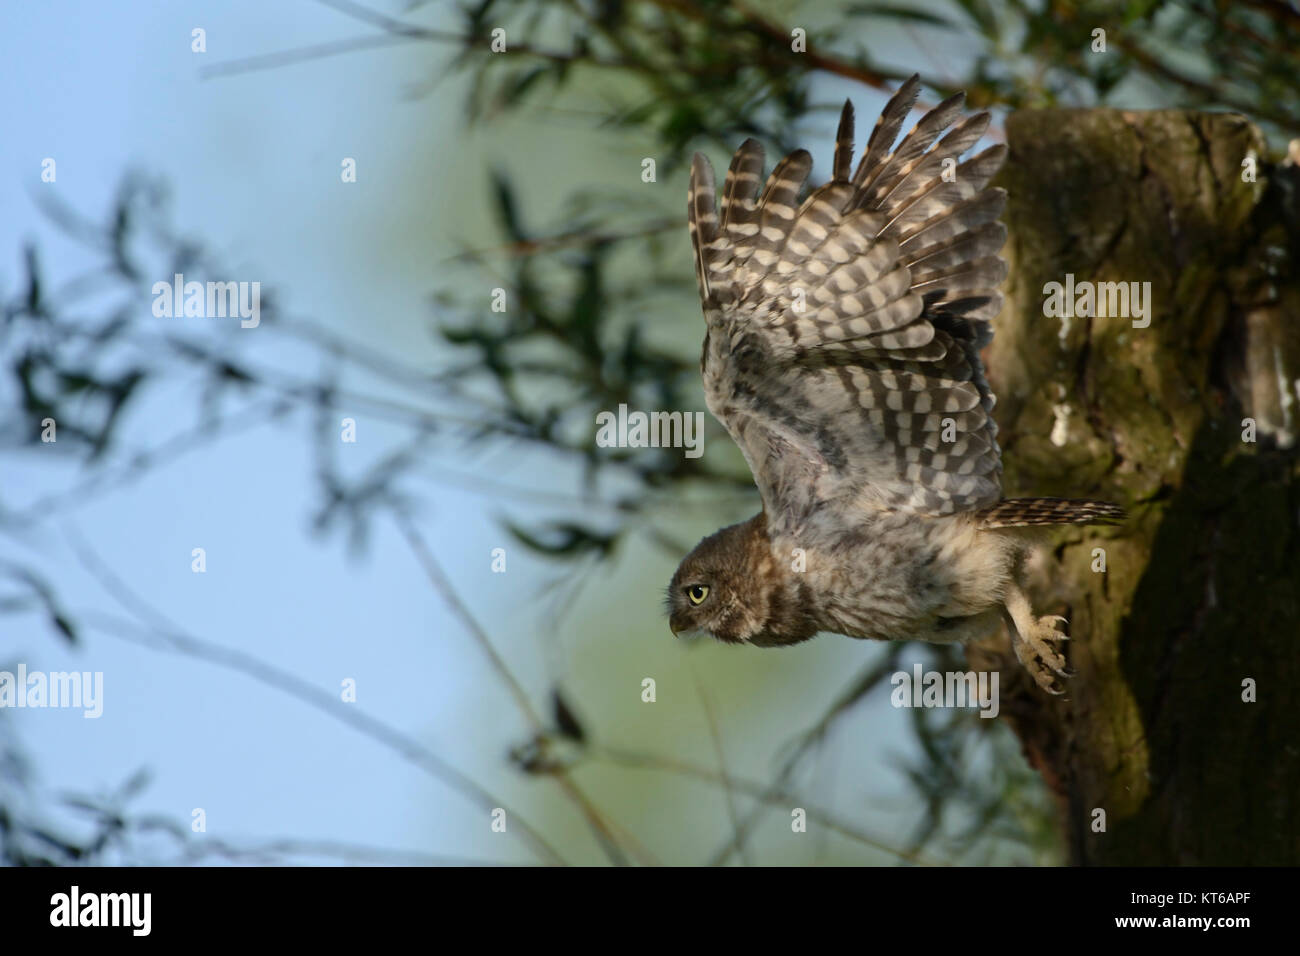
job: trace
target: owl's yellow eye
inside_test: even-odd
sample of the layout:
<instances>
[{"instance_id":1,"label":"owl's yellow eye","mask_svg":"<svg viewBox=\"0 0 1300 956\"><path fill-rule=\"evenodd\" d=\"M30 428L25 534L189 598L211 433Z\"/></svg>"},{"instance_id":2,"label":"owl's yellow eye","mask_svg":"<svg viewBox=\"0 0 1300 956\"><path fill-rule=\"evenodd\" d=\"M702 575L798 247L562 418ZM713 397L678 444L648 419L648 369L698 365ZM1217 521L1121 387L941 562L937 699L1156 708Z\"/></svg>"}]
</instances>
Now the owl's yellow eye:
<instances>
[{"instance_id":1,"label":"owl's yellow eye","mask_svg":"<svg viewBox=\"0 0 1300 956\"><path fill-rule=\"evenodd\" d=\"M687 588L687 596L693 605L699 605L707 598L709 591L709 587L702 585L694 585Z\"/></svg>"}]
</instances>

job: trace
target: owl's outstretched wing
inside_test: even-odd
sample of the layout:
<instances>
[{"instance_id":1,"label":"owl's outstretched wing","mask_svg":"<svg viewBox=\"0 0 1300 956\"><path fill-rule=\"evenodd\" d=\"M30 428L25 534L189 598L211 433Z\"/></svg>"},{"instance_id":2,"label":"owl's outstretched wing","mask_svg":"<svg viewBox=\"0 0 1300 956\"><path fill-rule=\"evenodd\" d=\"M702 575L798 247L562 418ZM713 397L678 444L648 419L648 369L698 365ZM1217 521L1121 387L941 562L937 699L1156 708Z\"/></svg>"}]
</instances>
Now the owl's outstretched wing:
<instances>
[{"instance_id":1,"label":"owl's outstretched wing","mask_svg":"<svg viewBox=\"0 0 1300 956\"><path fill-rule=\"evenodd\" d=\"M797 203L812 160L802 149L781 160L761 190L762 148L752 139L743 143L730 164L718 213L712 169L698 153L691 170L688 216L707 328L702 364L707 403L746 455L762 496L769 524L796 531L815 511L851 522L853 512L866 507L938 515L979 508L1000 500L1001 463L991 411L994 401L977 352L992 338L990 320L999 312L1006 264L997 254L1006 237L999 219L1005 191L986 187L1005 156L1005 146L994 146L958 164L988 127L988 113L957 120L965 98L959 93L928 112L891 152L896 136L917 98L919 82L914 76L892 97L876 125L861 161L852 173L853 109L846 101L837 136L832 180Z\"/></svg>"}]
</instances>

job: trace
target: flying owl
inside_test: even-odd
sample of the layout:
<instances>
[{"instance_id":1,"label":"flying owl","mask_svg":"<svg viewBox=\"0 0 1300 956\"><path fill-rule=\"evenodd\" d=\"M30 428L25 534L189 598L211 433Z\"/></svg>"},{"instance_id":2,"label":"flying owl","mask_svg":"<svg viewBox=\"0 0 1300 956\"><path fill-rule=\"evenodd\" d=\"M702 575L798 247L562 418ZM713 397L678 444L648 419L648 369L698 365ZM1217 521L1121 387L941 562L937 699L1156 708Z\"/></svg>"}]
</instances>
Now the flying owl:
<instances>
[{"instance_id":1,"label":"flying owl","mask_svg":"<svg viewBox=\"0 0 1300 956\"><path fill-rule=\"evenodd\" d=\"M1005 190L987 187L1007 151L997 144L960 163L990 124L987 112L960 118L965 97L959 93L930 110L895 148L893 144L920 91L915 75L890 99L852 170L854 113L846 101L837 133L831 181L798 200L813 161L805 149L785 157L763 184L761 146L750 138L734 153L717 210L712 167L697 153L689 177L688 218L706 327L701 363L707 406L741 448L764 504L759 515L705 537L680 564L669 586L668 609L672 633L701 630L722 641L764 647L793 645L824 631L860 638L958 643L988 635L1005 619L1017 657L1044 690L1063 692L1065 619L1036 616L1017 579L1027 545L1015 528L1038 525L1103 523L1122 519L1123 509L1106 502L1044 498L1003 499L993 396L979 359L1002 303Z\"/></svg>"}]
</instances>

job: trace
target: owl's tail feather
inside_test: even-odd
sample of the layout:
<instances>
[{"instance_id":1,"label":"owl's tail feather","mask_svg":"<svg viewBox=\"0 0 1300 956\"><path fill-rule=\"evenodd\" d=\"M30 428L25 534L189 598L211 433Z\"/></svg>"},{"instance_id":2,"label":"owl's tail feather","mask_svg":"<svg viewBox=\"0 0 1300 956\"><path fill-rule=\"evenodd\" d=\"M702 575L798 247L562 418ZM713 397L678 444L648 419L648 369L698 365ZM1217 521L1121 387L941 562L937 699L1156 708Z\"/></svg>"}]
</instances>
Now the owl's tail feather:
<instances>
[{"instance_id":1,"label":"owl's tail feather","mask_svg":"<svg viewBox=\"0 0 1300 956\"><path fill-rule=\"evenodd\" d=\"M993 506L977 513L981 528L992 528L1071 524L1114 524L1123 521L1127 514L1121 506L1102 501L1053 498L1013 498L1004 500Z\"/></svg>"}]
</instances>

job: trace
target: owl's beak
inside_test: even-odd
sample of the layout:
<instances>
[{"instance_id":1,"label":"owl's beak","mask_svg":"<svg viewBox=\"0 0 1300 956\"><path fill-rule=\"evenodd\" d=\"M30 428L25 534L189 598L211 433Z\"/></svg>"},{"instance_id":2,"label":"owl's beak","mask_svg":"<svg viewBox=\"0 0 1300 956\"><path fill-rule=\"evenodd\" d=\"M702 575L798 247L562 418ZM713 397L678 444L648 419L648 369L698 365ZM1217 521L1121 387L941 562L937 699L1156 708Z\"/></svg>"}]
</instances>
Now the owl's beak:
<instances>
[{"instance_id":1,"label":"owl's beak","mask_svg":"<svg viewBox=\"0 0 1300 956\"><path fill-rule=\"evenodd\" d=\"M671 631L675 638L690 627L684 623L676 615L672 615L669 621Z\"/></svg>"}]
</instances>

